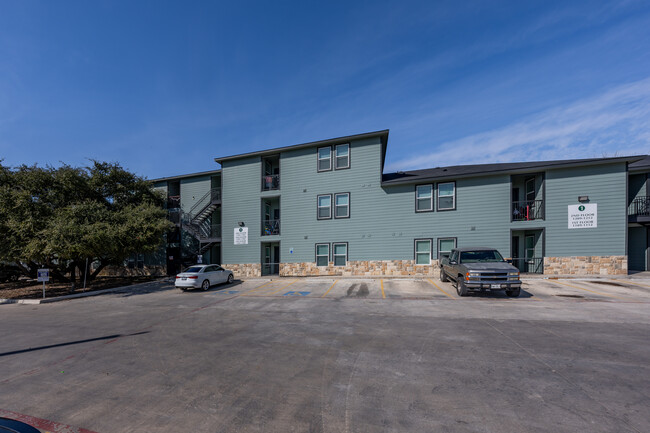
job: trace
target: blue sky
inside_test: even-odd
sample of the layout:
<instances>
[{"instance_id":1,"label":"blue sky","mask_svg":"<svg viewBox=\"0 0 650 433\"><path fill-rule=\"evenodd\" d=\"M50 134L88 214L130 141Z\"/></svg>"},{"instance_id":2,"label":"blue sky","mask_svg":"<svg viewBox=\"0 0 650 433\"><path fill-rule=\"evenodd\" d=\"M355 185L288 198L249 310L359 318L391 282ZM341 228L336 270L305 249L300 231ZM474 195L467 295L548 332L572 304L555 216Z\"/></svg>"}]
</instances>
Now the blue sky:
<instances>
[{"instance_id":1,"label":"blue sky","mask_svg":"<svg viewBox=\"0 0 650 433\"><path fill-rule=\"evenodd\" d=\"M650 153L650 4L646 1L399 1L294 2L286 1L58 1L0 0L0 157L5 165L34 164L87 165L88 158L115 161L149 178L215 169L214 157L390 128L386 171L460 164L625 155Z\"/></svg>"}]
</instances>

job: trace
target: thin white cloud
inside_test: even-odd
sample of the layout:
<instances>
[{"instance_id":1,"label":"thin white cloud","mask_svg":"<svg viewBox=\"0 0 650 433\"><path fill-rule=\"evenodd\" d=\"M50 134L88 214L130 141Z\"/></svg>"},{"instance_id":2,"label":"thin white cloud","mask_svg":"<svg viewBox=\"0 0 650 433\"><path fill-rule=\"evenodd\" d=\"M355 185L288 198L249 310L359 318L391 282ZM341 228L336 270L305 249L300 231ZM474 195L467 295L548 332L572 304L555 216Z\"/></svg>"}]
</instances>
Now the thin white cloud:
<instances>
[{"instance_id":1,"label":"thin white cloud","mask_svg":"<svg viewBox=\"0 0 650 433\"><path fill-rule=\"evenodd\" d=\"M606 155L630 155L650 153L650 77L642 80L620 86L593 97L584 99L563 107L556 107L505 127L472 135L435 146L436 150L424 155L414 155L388 165L388 170L404 170L449 165L520 161L599 157Z\"/></svg>"}]
</instances>

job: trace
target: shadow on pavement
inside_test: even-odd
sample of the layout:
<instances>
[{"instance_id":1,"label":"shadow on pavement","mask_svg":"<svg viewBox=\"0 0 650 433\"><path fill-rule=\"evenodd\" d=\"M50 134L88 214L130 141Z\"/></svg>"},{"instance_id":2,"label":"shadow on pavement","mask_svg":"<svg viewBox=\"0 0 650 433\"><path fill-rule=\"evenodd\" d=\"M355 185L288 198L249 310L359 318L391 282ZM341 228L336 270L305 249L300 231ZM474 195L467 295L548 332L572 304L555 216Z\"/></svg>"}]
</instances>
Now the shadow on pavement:
<instances>
[{"instance_id":1,"label":"shadow on pavement","mask_svg":"<svg viewBox=\"0 0 650 433\"><path fill-rule=\"evenodd\" d=\"M139 332L130 334L118 334L88 339L74 341L44 346L35 347L27 349L19 350L8 352L0 353L0 357L41 350L72 345L79 344L96 341L107 340L114 339L127 336L133 336L145 334L149 333L151 331L143 331Z\"/></svg>"}]
</instances>

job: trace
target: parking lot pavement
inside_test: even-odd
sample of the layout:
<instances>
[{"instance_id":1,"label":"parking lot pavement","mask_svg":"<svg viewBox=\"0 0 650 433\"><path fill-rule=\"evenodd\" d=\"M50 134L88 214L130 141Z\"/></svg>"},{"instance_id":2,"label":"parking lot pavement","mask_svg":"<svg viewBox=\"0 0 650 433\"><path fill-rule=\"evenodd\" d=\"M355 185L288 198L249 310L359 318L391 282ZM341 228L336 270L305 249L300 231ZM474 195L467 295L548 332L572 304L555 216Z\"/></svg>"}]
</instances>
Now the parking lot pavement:
<instances>
[{"instance_id":1,"label":"parking lot pavement","mask_svg":"<svg viewBox=\"0 0 650 433\"><path fill-rule=\"evenodd\" d=\"M435 431L462 432L649 432L650 347L646 344L650 325L650 287L604 284L605 280L526 280L522 297L514 299L496 292L459 298L451 284L430 279L276 278L244 280L203 291L182 292L168 283L155 290L114 294L44 305L11 305L1 306L3 337L0 341L0 409L89 429L100 433L194 431L283 432L412 432Z\"/></svg>"}]
</instances>

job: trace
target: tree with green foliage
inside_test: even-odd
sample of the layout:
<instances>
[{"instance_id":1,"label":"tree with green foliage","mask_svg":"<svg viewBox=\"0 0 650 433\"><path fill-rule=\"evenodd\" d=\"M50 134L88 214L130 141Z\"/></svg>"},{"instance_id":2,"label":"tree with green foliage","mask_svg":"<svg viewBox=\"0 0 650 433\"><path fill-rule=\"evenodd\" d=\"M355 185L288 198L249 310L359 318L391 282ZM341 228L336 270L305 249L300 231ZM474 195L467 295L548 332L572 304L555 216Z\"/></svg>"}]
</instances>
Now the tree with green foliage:
<instances>
[{"instance_id":1,"label":"tree with green foliage","mask_svg":"<svg viewBox=\"0 0 650 433\"><path fill-rule=\"evenodd\" d=\"M107 265L121 265L131 254L153 252L160 247L164 235L171 227L164 209L164 198L153 189L150 182L122 168L119 164L94 161L90 167L77 168L66 165L56 168L24 165L13 169L3 166L0 162L0 260L19 264L27 276L35 277L38 267L51 268L55 280L75 283L77 272L92 281ZM95 264L94 271L86 276L86 261Z\"/></svg>"}]
</instances>

